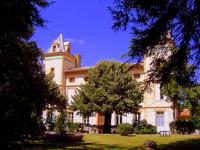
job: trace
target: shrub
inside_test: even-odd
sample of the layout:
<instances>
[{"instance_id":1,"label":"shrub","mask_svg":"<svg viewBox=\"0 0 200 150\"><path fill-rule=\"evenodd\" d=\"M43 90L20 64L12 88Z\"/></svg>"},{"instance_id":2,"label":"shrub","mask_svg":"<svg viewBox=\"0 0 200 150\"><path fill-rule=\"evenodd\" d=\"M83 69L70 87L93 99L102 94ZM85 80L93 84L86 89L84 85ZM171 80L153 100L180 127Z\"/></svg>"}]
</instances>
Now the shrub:
<instances>
[{"instance_id":1,"label":"shrub","mask_svg":"<svg viewBox=\"0 0 200 150\"><path fill-rule=\"evenodd\" d=\"M63 110L57 118L56 123L56 129L59 134L65 134L66 133L67 121L67 117L65 112Z\"/></svg>"},{"instance_id":2,"label":"shrub","mask_svg":"<svg viewBox=\"0 0 200 150\"><path fill-rule=\"evenodd\" d=\"M175 124L176 131L179 133L185 134L186 133L190 133L194 131L195 127L195 123L191 120L188 120L180 119L176 121Z\"/></svg>"},{"instance_id":3,"label":"shrub","mask_svg":"<svg viewBox=\"0 0 200 150\"><path fill-rule=\"evenodd\" d=\"M157 133L156 126L150 125L152 124L148 124L146 120L141 120L143 121L140 121L134 124L134 133L137 134L153 134Z\"/></svg>"},{"instance_id":4,"label":"shrub","mask_svg":"<svg viewBox=\"0 0 200 150\"><path fill-rule=\"evenodd\" d=\"M146 150L156 150L157 148L157 143L155 141L151 140L148 140L144 142L143 149Z\"/></svg>"},{"instance_id":5,"label":"shrub","mask_svg":"<svg viewBox=\"0 0 200 150\"><path fill-rule=\"evenodd\" d=\"M126 136L132 133L133 133L133 126L131 124L127 123L121 123L121 124L117 126L116 131L117 133L123 136Z\"/></svg>"},{"instance_id":6,"label":"shrub","mask_svg":"<svg viewBox=\"0 0 200 150\"><path fill-rule=\"evenodd\" d=\"M29 126L31 131L26 132L28 133L32 133L33 134L30 136L36 137L34 136L39 136L43 135L43 134L46 130L46 128L43 122L42 123L42 118L40 117L36 118L38 119L33 119L33 120Z\"/></svg>"},{"instance_id":7,"label":"shrub","mask_svg":"<svg viewBox=\"0 0 200 150\"><path fill-rule=\"evenodd\" d=\"M193 121L194 125L194 129L199 129L200 131L200 120L198 119L199 120L195 120Z\"/></svg>"},{"instance_id":8,"label":"shrub","mask_svg":"<svg viewBox=\"0 0 200 150\"><path fill-rule=\"evenodd\" d=\"M67 128L68 132L74 132L78 131L81 126L81 124L79 123L67 122Z\"/></svg>"},{"instance_id":9,"label":"shrub","mask_svg":"<svg viewBox=\"0 0 200 150\"><path fill-rule=\"evenodd\" d=\"M175 123L174 122L170 122L169 124L170 130L173 134L174 133L176 128Z\"/></svg>"}]
</instances>

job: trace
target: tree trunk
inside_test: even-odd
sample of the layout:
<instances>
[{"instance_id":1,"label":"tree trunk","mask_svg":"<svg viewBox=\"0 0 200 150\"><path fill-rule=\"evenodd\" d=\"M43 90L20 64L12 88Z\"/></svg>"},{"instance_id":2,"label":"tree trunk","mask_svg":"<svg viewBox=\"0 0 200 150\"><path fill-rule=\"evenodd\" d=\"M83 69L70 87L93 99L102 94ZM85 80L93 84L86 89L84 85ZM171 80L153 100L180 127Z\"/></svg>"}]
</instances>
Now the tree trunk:
<instances>
[{"instance_id":1,"label":"tree trunk","mask_svg":"<svg viewBox=\"0 0 200 150\"><path fill-rule=\"evenodd\" d=\"M194 117L195 119L195 113L199 111L197 109L198 103L193 102L195 101L189 100L192 107L191 108L189 111L190 111L190 116L189 117L193 119Z\"/></svg>"},{"instance_id":2,"label":"tree trunk","mask_svg":"<svg viewBox=\"0 0 200 150\"><path fill-rule=\"evenodd\" d=\"M111 133L111 115L112 114L108 113L103 114L105 115L104 123L103 132L104 133Z\"/></svg>"},{"instance_id":3,"label":"tree trunk","mask_svg":"<svg viewBox=\"0 0 200 150\"><path fill-rule=\"evenodd\" d=\"M177 120L177 101L175 99L173 102L173 127L174 125L173 129L173 133L176 133L175 124L175 123Z\"/></svg>"}]
</instances>

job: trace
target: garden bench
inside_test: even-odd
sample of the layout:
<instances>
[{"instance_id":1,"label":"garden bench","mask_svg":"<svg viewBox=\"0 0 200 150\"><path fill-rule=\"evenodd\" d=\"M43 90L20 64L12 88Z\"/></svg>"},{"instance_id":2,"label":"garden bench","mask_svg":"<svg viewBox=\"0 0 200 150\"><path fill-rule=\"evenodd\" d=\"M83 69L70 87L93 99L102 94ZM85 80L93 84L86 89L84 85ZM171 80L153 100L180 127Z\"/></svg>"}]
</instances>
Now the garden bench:
<instances>
[{"instance_id":1,"label":"garden bench","mask_svg":"<svg viewBox=\"0 0 200 150\"><path fill-rule=\"evenodd\" d=\"M170 134L170 131L160 131L160 136L170 136L171 132Z\"/></svg>"}]
</instances>

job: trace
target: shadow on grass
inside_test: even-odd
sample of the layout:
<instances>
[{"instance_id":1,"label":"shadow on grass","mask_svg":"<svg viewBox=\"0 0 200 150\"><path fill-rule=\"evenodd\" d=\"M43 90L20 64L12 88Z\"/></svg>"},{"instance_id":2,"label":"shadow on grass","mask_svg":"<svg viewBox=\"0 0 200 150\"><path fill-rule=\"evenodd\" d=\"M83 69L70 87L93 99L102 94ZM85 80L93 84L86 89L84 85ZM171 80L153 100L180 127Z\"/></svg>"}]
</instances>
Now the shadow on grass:
<instances>
[{"instance_id":1,"label":"shadow on grass","mask_svg":"<svg viewBox=\"0 0 200 150\"><path fill-rule=\"evenodd\" d=\"M180 141L168 144L163 144L159 145L159 146L158 150L200 150L200 139L189 139L191 140Z\"/></svg>"},{"instance_id":2,"label":"shadow on grass","mask_svg":"<svg viewBox=\"0 0 200 150\"><path fill-rule=\"evenodd\" d=\"M131 148L126 147L122 147L118 145L112 145L98 144L94 143L78 142L75 143L71 142L72 143L66 142L57 142L39 141L33 141L31 142L27 142L20 145L18 147L19 150L45 150L47 149L52 150L50 149L57 150L63 150L67 149L76 150L102 150L106 149L123 150L139 150L142 148L138 147Z\"/></svg>"},{"instance_id":3,"label":"shadow on grass","mask_svg":"<svg viewBox=\"0 0 200 150\"><path fill-rule=\"evenodd\" d=\"M28 141L30 142L26 142L20 145L19 144L19 149L22 150L45 150L47 149L52 150L50 149L59 150L63 150L67 149L76 150L102 150L106 149L123 150L140 150L143 148L139 147L122 147L118 145L107 145L94 143L78 142L80 143L66 142L58 142L40 141ZM200 139L193 139L185 141L180 141L168 144L162 144L158 145L158 150L199 150L200 148Z\"/></svg>"}]
</instances>

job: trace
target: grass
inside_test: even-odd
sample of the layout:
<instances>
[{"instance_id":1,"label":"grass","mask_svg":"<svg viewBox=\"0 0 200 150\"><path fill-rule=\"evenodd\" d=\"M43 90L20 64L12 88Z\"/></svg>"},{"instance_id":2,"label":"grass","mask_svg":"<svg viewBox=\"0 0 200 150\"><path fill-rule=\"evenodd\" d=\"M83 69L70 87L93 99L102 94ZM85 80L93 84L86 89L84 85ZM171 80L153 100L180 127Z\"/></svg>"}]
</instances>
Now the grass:
<instances>
[{"instance_id":1,"label":"grass","mask_svg":"<svg viewBox=\"0 0 200 150\"><path fill-rule=\"evenodd\" d=\"M20 149L23 150L41 150L45 149L58 150L68 149L75 150L73 149L87 150L91 149L92 150L102 150L106 149L125 150L138 150L142 149L141 147L146 140L153 140L157 142L159 150L183 150L200 149L200 135L173 135L166 137L161 137L158 135L142 135L124 136L109 134L85 134L84 137L84 142L78 143L56 142L33 141L30 141L22 145Z\"/></svg>"}]
</instances>

